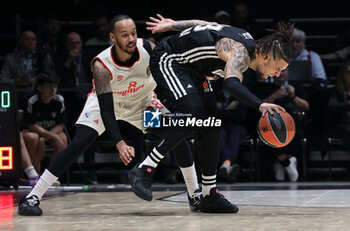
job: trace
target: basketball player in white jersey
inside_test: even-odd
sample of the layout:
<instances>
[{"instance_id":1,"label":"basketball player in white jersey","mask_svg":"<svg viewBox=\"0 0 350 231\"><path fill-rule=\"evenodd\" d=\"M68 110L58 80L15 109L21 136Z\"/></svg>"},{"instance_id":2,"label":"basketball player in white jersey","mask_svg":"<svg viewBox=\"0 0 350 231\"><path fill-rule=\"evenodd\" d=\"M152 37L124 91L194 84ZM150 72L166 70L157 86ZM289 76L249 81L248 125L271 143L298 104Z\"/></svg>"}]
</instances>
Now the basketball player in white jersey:
<instances>
[{"instance_id":1,"label":"basketball player in white jersey","mask_svg":"<svg viewBox=\"0 0 350 231\"><path fill-rule=\"evenodd\" d=\"M141 130L145 132L142 123L142 112L149 107L160 110L163 114L168 111L155 96L154 91L156 84L149 70L149 60L152 44L144 39L138 39L134 21L127 15L116 15L110 22L111 31L110 37L114 44L95 57L92 62L92 68L94 80L92 92L88 96L85 106L77 122L75 137L66 149L57 155L44 172L37 184L28 195L20 200L18 214L33 216L43 214L39 206L42 196L74 160L84 152L105 130L116 145L120 157L125 165L130 164L135 155L135 150L133 146L126 143L127 137L135 141L133 145L144 141L140 139L135 139L136 133ZM198 190L198 184L193 162L192 165L181 168L188 190L191 210L196 209L201 194ZM184 155L183 159L190 156L188 148L186 152L186 142L180 145L183 149L179 154ZM195 23L207 23L202 20Z\"/></svg>"}]
</instances>

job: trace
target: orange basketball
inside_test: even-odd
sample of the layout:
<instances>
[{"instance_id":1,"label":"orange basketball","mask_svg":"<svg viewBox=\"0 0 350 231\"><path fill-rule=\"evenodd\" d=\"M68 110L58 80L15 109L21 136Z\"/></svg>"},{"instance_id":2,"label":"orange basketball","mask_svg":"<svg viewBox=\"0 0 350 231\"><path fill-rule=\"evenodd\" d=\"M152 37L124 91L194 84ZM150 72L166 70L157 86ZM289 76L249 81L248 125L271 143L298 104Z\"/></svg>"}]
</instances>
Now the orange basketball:
<instances>
[{"instance_id":1,"label":"orange basketball","mask_svg":"<svg viewBox=\"0 0 350 231\"><path fill-rule=\"evenodd\" d=\"M275 148L279 148L287 145L293 140L295 133L295 123L293 119L289 113L280 110L280 114L275 112L272 116L269 112L263 117L262 115L258 123L257 130L259 136L262 141L266 144L270 146Z\"/></svg>"}]
</instances>

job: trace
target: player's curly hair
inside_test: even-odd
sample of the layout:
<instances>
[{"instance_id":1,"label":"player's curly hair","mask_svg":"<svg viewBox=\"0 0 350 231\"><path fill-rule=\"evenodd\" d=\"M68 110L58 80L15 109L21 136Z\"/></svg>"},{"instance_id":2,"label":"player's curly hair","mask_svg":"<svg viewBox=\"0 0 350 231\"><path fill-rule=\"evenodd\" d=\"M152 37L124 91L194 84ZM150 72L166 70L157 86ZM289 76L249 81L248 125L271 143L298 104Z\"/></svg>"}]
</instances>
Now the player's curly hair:
<instances>
[{"instance_id":1,"label":"player's curly hair","mask_svg":"<svg viewBox=\"0 0 350 231\"><path fill-rule=\"evenodd\" d=\"M265 54L272 53L274 59L278 58L282 59L288 63L290 63L291 59L291 41L294 28L294 24L292 24L289 22L279 22L277 25L277 30L275 30L269 29L273 33L272 34L265 36L260 39L256 41L256 48L259 53Z\"/></svg>"}]
</instances>

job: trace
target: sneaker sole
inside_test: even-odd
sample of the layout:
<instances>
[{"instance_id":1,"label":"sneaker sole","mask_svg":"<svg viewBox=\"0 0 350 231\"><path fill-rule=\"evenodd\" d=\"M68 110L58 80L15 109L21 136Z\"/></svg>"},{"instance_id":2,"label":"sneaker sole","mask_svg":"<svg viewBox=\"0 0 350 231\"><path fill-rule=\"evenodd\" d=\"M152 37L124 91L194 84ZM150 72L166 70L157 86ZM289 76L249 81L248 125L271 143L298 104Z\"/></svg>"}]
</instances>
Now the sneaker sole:
<instances>
[{"instance_id":1,"label":"sneaker sole","mask_svg":"<svg viewBox=\"0 0 350 231\"><path fill-rule=\"evenodd\" d=\"M133 182L132 172L131 170L128 176L130 184L131 184L132 190L136 196L137 195L140 198L147 201L152 201L153 197L152 196L150 197L146 195L142 192L136 188Z\"/></svg>"},{"instance_id":2,"label":"sneaker sole","mask_svg":"<svg viewBox=\"0 0 350 231\"><path fill-rule=\"evenodd\" d=\"M194 212L199 210L199 206L193 206L189 205L190 211Z\"/></svg>"},{"instance_id":3,"label":"sneaker sole","mask_svg":"<svg viewBox=\"0 0 350 231\"><path fill-rule=\"evenodd\" d=\"M23 208L22 209L20 205L17 212L17 214L24 216L39 216L43 214L43 212L40 208L40 211L33 212L33 211L31 208L29 212L27 209L24 209L28 207Z\"/></svg>"},{"instance_id":4,"label":"sneaker sole","mask_svg":"<svg viewBox=\"0 0 350 231\"><path fill-rule=\"evenodd\" d=\"M199 210L203 213L238 213L239 211L239 207L237 206L235 206L234 210L226 211L219 210L215 209L210 209L206 210L202 211L204 210Z\"/></svg>"}]
</instances>

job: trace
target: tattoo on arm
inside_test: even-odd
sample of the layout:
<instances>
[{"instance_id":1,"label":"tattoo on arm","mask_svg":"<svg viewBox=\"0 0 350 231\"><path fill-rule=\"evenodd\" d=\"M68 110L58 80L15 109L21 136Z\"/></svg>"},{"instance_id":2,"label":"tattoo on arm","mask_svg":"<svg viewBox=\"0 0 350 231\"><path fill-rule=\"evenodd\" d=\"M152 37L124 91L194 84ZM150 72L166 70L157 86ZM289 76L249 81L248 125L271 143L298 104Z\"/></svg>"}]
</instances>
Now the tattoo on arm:
<instances>
[{"instance_id":1,"label":"tattoo on arm","mask_svg":"<svg viewBox=\"0 0 350 231\"><path fill-rule=\"evenodd\" d=\"M217 24L213 22L209 22L201 20L179 20L181 21L176 21L174 25L173 26L173 30L180 31L182 31L188 28L199 25L213 24Z\"/></svg>"},{"instance_id":2,"label":"tattoo on arm","mask_svg":"<svg viewBox=\"0 0 350 231\"><path fill-rule=\"evenodd\" d=\"M99 61L95 61L93 67L93 76L95 84L95 87L97 95L103 94L104 93L111 92L110 81L110 79L111 77L109 72Z\"/></svg>"},{"instance_id":3,"label":"tattoo on arm","mask_svg":"<svg viewBox=\"0 0 350 231\"><path fill-rule=\"evenodd\" d=\"M250 59L250 58L246 49L242 44L232 39L228 38L224 38L219 40L216 44L216 51L220 57L227 57L225 61L226 61L226 64L224 72L225 74L225 78L235 76L233 77L238 77L242 82L243 76L243 72L249 67Z\"/></svg>"}]
</instances>

